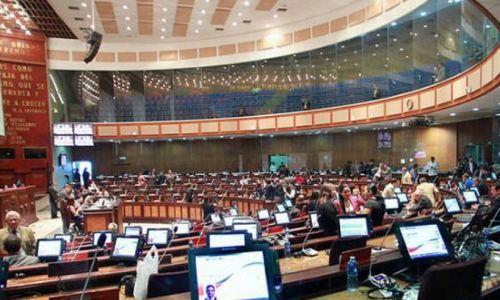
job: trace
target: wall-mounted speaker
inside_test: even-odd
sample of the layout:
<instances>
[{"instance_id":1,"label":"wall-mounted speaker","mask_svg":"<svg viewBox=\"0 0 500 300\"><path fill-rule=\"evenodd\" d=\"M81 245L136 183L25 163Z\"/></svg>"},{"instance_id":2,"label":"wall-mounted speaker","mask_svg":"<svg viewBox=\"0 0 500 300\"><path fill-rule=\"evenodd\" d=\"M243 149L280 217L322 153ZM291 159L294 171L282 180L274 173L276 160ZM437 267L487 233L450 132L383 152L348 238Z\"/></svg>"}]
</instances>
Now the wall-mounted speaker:
<instances>
[{"instance_id":1,"label":"wall-mounted speaker","mask_svg":"<svg viewBox=\"0 0 500 300\"><path fill-rule=\"evenodd\" d=\"M84 57L84 62L87 63L91 62L94 59L98 52L101 44L102 38L102 34L99 33L95 31L91 31L87 39L87 42L90 46L90 48L85 58Z\"/></svg>"}]
</instances>

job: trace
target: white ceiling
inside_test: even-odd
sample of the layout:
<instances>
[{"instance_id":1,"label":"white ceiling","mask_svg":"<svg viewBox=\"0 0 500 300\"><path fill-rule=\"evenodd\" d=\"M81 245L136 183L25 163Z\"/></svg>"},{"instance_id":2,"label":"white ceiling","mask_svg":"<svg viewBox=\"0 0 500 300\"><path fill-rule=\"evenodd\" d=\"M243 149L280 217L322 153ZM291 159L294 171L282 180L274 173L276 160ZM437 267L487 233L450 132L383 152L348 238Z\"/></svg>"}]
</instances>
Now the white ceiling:
<instances>
[{"instance_id":1,"label":"white ceiling","mask_svg":"<svg viewBox=\"0 0 500 300\"><path fill-rule=\"evenodd\" d=\"M334 15L345 8L361 7L370 2L366 0L358 1L352 0L96 0L96 3L111 3L118 31L116 34L106 34L106 29L98 12L95 13L96 30L104 34L104 39L108 42L154 42L195 40L217 38L255 32L305 21L311 18L324 15ZM82 32L81 28L88 28L92 23L92 0L48 0L58 14L79 38L83 38L86 34ZM186 36L173 37L174 23L179 23L175 16L179 6L186 7L192 7L192 13L187 24ZM147 5L153 7L152 30L151 34L139 34L139 23L143 17L138 10L138 6ZM215 11L223 5L225 11L229 11L229 15L224 25L212 25L211 21ZM258 5L262 1L273 6L268 10L257 10ZM245 24L242 20L250 20L251 24ZM281 8L286 8L285 12L277 11ZM222 31L216 31L217 27L225 29ZM229 8L234 3L233 8Z\"/></svg>"}]
</instances>

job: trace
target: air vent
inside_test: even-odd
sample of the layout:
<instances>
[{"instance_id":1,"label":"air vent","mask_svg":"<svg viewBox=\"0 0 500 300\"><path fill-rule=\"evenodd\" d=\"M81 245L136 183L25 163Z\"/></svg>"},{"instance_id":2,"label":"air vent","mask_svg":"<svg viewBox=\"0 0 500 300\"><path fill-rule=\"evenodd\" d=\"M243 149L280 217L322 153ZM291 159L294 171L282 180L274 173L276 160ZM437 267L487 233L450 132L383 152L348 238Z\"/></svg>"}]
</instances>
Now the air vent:
<instances>
[{"instance_id":1,"label":"air vent","mask_svg":"<svg viewBox=\"0 0 500 300\"><path fill-rule=\"evenodd\" d=\"M79 17L75 17L74 20L79 21L84 21L84 18Z\"/></svg>"},{"instance_id":2,"label":"air vent","mask_svg":"<svg viewBox=\"0 0 500 300\"><path fill-rule=\"evenodd\" d=\"M253 21L249 20L243 20L243 23L245 24L249 24Z\"/></svg>"},{"instance_id":3,"label":"air vent","mask_svg":"<svg viewBox=\"0 0 500 300\"><path fill-rule=\"evenodd\" d=\"M71 10L79 10L81 9L77 6L69 6L67 7Z\"/></svg>"},{"instance_id":4,"label":"air vent","mask_svg":"<svg viewBox=\"0 0 500 300\"><path fill-rule=\"evenodd\" d=\"M224 28L218 27L214 30L219 31L224 31Z\"/></svg>"},{"instance_id":5,"label":"air vent","mask_svg":"<svg viewBox=\"0 0 500 300\"><path fill-rule=\"evenodd\" d=\"M277 11L280 12L286 12L287 10L287 8L281 7L280 9L279 7Z\"/></svg>"}]
</instances>

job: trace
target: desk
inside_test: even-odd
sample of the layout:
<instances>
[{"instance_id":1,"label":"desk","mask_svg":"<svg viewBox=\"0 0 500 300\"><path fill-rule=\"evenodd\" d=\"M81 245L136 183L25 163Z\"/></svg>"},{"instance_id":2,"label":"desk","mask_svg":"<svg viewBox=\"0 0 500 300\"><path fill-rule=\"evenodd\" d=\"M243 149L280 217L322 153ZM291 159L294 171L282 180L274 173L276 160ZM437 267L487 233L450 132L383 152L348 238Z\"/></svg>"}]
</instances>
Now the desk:
<instances>
[{"instance_id":1,"label":"desk","mask_svg":"<svg viewBox=\"0 0 500 300\"><path fill-rule=\"evenodd\" d=\"M112 208L92 209L88 209L83 211L84 221L84 231L87 233L103 230L107 230L109 223L113 222L117 223L117 207L110 207Z\"/></svg>"}]
</instances>

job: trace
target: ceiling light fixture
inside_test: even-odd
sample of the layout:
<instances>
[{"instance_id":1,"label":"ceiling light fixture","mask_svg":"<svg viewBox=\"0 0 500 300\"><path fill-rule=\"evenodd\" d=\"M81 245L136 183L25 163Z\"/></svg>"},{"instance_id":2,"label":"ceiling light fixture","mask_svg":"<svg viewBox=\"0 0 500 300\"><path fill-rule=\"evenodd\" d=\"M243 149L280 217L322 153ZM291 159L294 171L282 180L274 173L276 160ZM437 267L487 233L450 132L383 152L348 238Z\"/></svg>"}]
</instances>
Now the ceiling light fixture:
<instances>
[{"instance_id":1,"label":"ceiling light fixture","mask_svg":"<svg viewBox=\"0 0 500 300\"><path fill-rule=\"evenodd\" d=\"M164 18L162 18L162 22L164 22L165 24L166 20L165 18Z\"/></svg>"},{"instance_id":2,"label":"ceiling light fixture","mask_svg":"<svg viewBox=\"0 0 500 300\"><path fill-rule=\"evenodd\" d=\"M244 4L245 6L249 6L250 4L250 2L249 1L245 1Z\"/></svg>"},{"instance_id":3,"label":"ceiling light fixture","mask_svg":"<svg viewBox=\"0 0 500 300\"><path fill-rule=\"evenodd\" d=\"M240 13L239 11L238 16L241 17L242 15L241 11Z\"/></svg>"},{"instance_id":4,"label":"ceiling light fixture","mask_svg":"<svg viewBox=\"0 0 500 300\"><path fill-rule=\"evenodd\" d=\"M164 11L162 12L167 12L168 9L165 7L164 6L162 10Z\"/></svg>"},{"instance_id":5,"label":"ceiling light fixture","mask_svg":"<svg viewBox=\"0 0 500 300\"><path fill-rule=\"evenodd\" d=\"M479 111L479 108L476 107L476 108L471 109L476 112Z\"/></svg>"},{"instance_id":6,"label":"ceiling light fixture","mask_svg":"<svg viewBox=\"0 0 500 300\"><path fill-rule=\"evenodd\" d=\"M130 21L130 17L128 16L126 16L125 19L126 21Z\"/></svg>"},{"instance_id":7,"label":"ceiling light fixture","mask_svg":"<svg viewBox=\"0 0 500 300\"><path fill-rule=\"evenodd\" d=\"M273 18L277 18L278 16L279 15L275 14L274 13Z\"/></svg>"},{"instance_id":8,"label":"ceiling light fixture","mask_svg":"<svg viewBox=\"0 0 500 300\"><path fill-rule=\"evenodd\" d=\"M237 26L237 22L232 22L232 26Z\"/></svg>"},{"instance_id":9,"label":"ceiling light fixture","mask_svg":"<svg viewBox=\"0 0 500 300\"><path fill-rule=\"evenodd\" d=\"M130 28L132 27L128 26L125 28L129 31L132 29Z\"/></svg>"},{"instance_id":10,"label":"ceiling light fixture","mask_svg":"<svg viewBox=\"0 0 500 300\"><path fill-rule=\"evenodd\" d=\"M198 25L202 25L202 20L198 20L197 23Z\"/></svg>"},{"instance_id":11,"label":"ceiling light fixture","mask_svg":"<svg viewBox=\"0 0 500 300\"><path fill-rule=\"evenodd\" d=\"M200 32L199 31L198 29L194 29L196 30L194 31L196 34Z\"/></svg>"},{"instance_id":12,"label":"ceiling light fixture","mask_svg":"<svg viewBox=\"0 0 500 300\"><path fill-rule=\"evenodd\" d=\"M81 5L83 7L87 7L87 4L84 2L82 2Z\"/></svg>"},{"instance_id":13,"label":"ceiling light fixture","mask_svg":"<svg viewBox=\"0 0 500 300\"><path fill-rule=\"evenodd\" d=\"M206 10L204 9L202 9L201 12L201 14L206 14Z\"/></svg>"},{"instance_id":14,"label":"ceiling light fixture","mask_svg":"<svg viewBox=\"0 0 500 300\"><path fill-rule=\"evenodd\" d=\"M448 115L452 116L456 116L456 113L453 112Z\"/></svg>"},{"instance_id":15,"label":"ceiling light fixture","mask_svg":"<svg viewBox=\"0 0 500 300\"><path fill-rule=\"evenodd\" d=\"M128 8L128 6L127 5L123 5L123 9L127 10Z\"/></svg>"}]
</instances>

